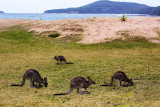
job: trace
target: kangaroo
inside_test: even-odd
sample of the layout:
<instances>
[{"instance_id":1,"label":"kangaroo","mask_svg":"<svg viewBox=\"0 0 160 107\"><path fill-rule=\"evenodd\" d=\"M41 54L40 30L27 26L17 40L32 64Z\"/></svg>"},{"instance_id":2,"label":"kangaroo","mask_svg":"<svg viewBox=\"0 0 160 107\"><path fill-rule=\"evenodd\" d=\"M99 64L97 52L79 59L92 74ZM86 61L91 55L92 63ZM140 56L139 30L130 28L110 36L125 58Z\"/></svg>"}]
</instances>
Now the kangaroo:
<instances>
[{"instance_id":1,"label":"kangaroo","mask_svg":"<svg viewBox=\"0 0 160 107\"><path fill-rule=\"evenodd\" d=\"M124 81L124 86L127 86L126 83L127 82L132 85L133 85L132 77L131 79L128 79L128 78L125 73L121 71L116 71L118 72L115 72L111 78L111 81L109 85L105 84L106 85L100 85L103 86L112 86L114 79L119 82L118 83L117 85L118 87L121 86L121 81Z\"/></svg>"},{"instance_id":2,"label":"kangaroo","mask_svg":"<svg viewBox=\"0 0 160 107\"><path fill-rule=\"evenodd\" d=\"M80 94L90 94L90 92L86 91L87 89L91 84L95 84L95 83L90 77L86 77L88 78L88 81L86 81L86 79L80 76L78 77L76 77L71 80L70 89L69 91L65 93L55 94L53 95L66 95L71 94L72 91L76 88L77 89L77 93ZM81 91L81 88L84 88L85 90L85 91Z\"/></svg>"},{"instance_id":3,"label":"kangaroo","mask_svg":"<svg viewBox=\"0 0 160 107\"><path fill-rule=\"evenodd\" d=\"M30 80L30 87L33 88L34 86L34 82L36 82L37 86L36 88L40 88L40 84L43 83L46 88L48 86L47 79L45 76L44 80L40 75L38 71L34 69L30 69L26 71L23 76L23 80L21 84L20 85L18 84L13 84L10 86L20 86L20 87L24 85L25 84L25 80L28 79Z\"/></svg>"},{"instance_id":4,"label":"kangaroo","mask_svg":"<svg viewBox=\"0 0 160 107\"><path fill-rule=\"evenodd\" d=\"M67 64L74 64L72 63L68 63L64 57L65 56L57 56L59 57L55 56L54 58L57 62L61 62L56 64L62 64L62 60L63 61Z\"/></svg>"}]
</instances>

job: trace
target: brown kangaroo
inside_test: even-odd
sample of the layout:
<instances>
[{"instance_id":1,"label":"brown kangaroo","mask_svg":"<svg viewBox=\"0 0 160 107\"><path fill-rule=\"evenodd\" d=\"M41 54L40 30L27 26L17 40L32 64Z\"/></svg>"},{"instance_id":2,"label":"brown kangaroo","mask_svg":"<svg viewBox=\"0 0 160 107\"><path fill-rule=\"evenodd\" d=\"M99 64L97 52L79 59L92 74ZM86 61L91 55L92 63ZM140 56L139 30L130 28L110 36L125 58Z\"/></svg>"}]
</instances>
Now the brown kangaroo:
<instances>
[{"instance_id":1,"label":"brown kangaroo","mask_svg":"<svg viewBox=\"0 0 160 107\"><path fill-rule=\"evenodd\" d=\"M86 91L87 89L91 84L95 84L95 83L90 77L86 77L88 78L88 81L86 81L86 79L82 77L78 76L80 77L76 77L71 80L70 89L69 91L65 93L55 94L53 95L66 95L71 94L72 91L76 88L77 89L77 93L80 94L90 94L90 92ZM85 90L85 91L81 91L81 88L84 88Z\"/></svg>"},{"instance_id":2,"label":"brown kangaroo","mask_svg":"<svg viewBox=\"0 0 160 107\"><path fill-rule=\"evenodd\" d=\"M34 69L30 69L28 70L24 73L23 78L22 84L18 85L20 84L13 84L10 86L20 86L20 87L24 85L25 84L25 80L28 79L30 80L30 87L33 88L34 86L34 82L36 82L37 86L36 88L40 88L40 84L43 83L46 88L48 85L47 79L45 76L44 80L40 75L38 71Z\"/></svg>"},{"instance_id":3,"label":"brown kangaroo","mask_svg":"<svg viewBox=\"0 0 160 107\"><path fill-rule=\"evenodd\" d=\"M117 81L118 81L118 82L117 86L121 86L121 81L124 81L124 86L127 86L126 83L127 82L132 85L133 85L132 77L131 79L128 79L128 78L125 73L121 71L116 71L118 72L115 72L111 78L111 81L109 85L105 84L100 86L112 86L114 79Z\"/></svg>"},{"instance_id":4,"label":"brown kangaroo","mask_svg":"<svg viewBox=\"0 0 160 107\"><path fill-rule=\"evenodd\" d=\"M57 56L59 57L55 56L54 58L57 62L57 64L63 64L62 63L63 60L66 64L74 64L72 63L68 63L64 57L65 56ZM59 62L60 62L61 63L59 63Z\"/></svg>"}]
</instances>

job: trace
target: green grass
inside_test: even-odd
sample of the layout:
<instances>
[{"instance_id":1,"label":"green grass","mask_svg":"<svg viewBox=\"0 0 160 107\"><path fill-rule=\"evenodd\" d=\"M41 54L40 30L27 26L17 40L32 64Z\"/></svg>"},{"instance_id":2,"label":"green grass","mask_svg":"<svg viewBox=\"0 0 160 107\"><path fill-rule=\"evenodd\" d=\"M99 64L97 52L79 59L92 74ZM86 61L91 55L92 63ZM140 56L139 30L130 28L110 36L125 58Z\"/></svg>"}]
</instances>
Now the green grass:
<instances>
[{"instance_id":1,"label":"green grass","mask_svg":"<svg viewBox=\"0 0 160 107\"><path fill-rule=\"evenodd\" d=\"M76 41L71 39L70 42L56 43L56 38L45 37L43 38L38 38L31 33L25 31L25 30L19 28L17 29L11 29L7 31L0 32L0 86L0 106L65 106L76 106L80 107L89 106L105 106L116 106L120 107L123 106L128 107L132 106L137 107L141 106L144 107L156 107L160 106L160 65L160 45L151 43L147 41L140 41L136 37L136 40L132 41L128 40L124 41L120 40L117 40L110 42L96 44L86 45L74 43ZM25 71L31 68L37 69L40 73L43 78L47 75L49 84L47 88L43 87L41 89L29 88L29 81L26 81L25 87L11 87L10 85L14 83L19 83L22 81L22 77ZM64 96L52 96L56 93L67 92L69 89L70 82L72 78L77 76L81 76L87 78L89 75L96 83L96 85L91 85L87 90L92 93L89 95L78 95L75 89L72 94ZM129 78L133 77L134 86L124 87L115 87L115 89L112 87L101 87L99 86L105 82L109 83L111 75L118 70L122 70L127 74ZM64 55L68 62L74 62L74 64L68 65L56 65L56 61L52 58L56 55ZM67 39L61 39L64 41Z\"/></svg>"}]
</instances>

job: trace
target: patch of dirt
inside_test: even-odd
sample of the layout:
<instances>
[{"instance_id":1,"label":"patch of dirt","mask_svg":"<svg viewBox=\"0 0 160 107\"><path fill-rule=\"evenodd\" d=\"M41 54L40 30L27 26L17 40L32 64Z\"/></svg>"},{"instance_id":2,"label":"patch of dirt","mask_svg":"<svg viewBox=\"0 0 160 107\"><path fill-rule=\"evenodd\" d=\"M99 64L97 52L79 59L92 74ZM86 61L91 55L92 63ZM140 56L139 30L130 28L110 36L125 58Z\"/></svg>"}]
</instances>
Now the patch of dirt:
<instances>
[{"instance_id":1,"label":"patch of dirt","mask_svg":"<svg viewBox=\"0 0 160 107\"><path fill-rule=\"evenodd\" d=\"M33 20L29 20L17 19L19 20L15 19L0 19L0 31L5 30L10 27L12 26L21 25L28 25L30 23L35 23L35 21Z\"/></svg>"}]
</instances>

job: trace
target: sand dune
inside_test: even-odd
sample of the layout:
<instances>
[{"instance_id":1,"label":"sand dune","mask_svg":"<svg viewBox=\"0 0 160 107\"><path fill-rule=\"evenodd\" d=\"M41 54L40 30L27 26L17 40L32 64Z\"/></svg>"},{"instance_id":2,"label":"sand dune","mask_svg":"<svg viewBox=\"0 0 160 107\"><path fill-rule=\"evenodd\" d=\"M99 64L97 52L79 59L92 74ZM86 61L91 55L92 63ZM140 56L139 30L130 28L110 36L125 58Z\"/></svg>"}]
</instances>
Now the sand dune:
<instances>
[{"instance_id":1,"label":"sand dune","mask_svg":"<svg viewBox=\"0 0 160 107\"><path fill-rule=\"evenodd\" d=\"M31 31L33 30L37 32L37 34L46 34L42 32L55 31L57 31L61 33L62 34L61 37L72 34L82 34L83 36L81 41L78 42L82 43L87 44L103 42L108 41L110 41L117 38L125 38L121 35L124 33L127 33L128 35L135 36L141 36L145 37L151 41L151 42L160 43L159 36L157 32L160 32L160 17L137 17L127 18L127 21L123 22L119 19L121 18L113 17L106 17L100 18L94 17L96 18L76 19L69 19L59 20L45 21L25 20L6 20L0 19L0 29L5 29L3 28L7 27L20 24L21 25L23 25Z\"/></svg>"}]
</instances>

